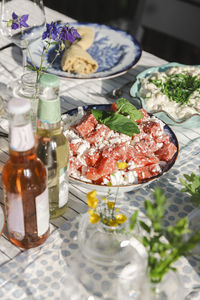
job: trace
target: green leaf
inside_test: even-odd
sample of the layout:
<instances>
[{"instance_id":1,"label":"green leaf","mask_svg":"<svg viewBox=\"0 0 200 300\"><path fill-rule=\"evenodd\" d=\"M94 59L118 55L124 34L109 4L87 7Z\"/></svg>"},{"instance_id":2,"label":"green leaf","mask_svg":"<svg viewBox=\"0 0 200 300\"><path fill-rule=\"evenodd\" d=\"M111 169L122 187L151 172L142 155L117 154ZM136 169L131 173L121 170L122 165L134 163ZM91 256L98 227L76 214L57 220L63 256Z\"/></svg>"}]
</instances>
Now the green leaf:
<instances>
[{"instance_id":1,"label":"green leaf","mask_svg":"<svg viewBox=\"0 0 200 300\"><path fill-rule=\"evenodd\" d=\"M41 70L42 71L46 71L48 69L46 67L42 67Z\"/></svg>"},{"instance_id":2,"label":"green leaf","mask_svg":"<svg viewBox=\"0 0 200 300\"><path fill-rule=\"evenodd\" d=\"M200 175L196 175L196 174L192 172L190 175L186 174L183 175L186 180L185 180L182 178L180 178L180 182L183 187L184 185L184 188L180 191L184 192L188 192L191 196L190 201L191 199L191 202L197 205L200 205ZM200 172L200 166L199 168L199 174Z\"/></svg>"},{"instance_id":3,"label":"green leaf","mask_svg":"<svg viewBox=\"0 0 200 300\"><path fill-rule=\"evenodd\" d=\"M55 42L51 42L48 44L53 45L57 45L57 42L53 41Z\"/></svg>"},{"instance_id":4,"label":"green leaf","mask_svg":"<svg viewBox=\"0 0 200 300\"><path fill-rule=\"evenodd\" d=\"M129 221L129 224L130 230L133 230L137 222L138 212L138 211L137 209L131 217Z\"/></svg>"},{"instance_id":5,"label":"green leaf","mask_svg":"<svg viewBox=\"0 0 200 300\"><path fill-rule=\"evenodd\" d=\"M146 200L145 199L144 205L145 203L145 208L147 215L150 219L151 220L155 219L154 218L154 214L155 210L154 211L153 206L151 202Z\"/></svg>"},{"instance_id":6,"label":"green leaf","mask_svg":"<svg viewBox=\"0 0 200 300\"><path fill-rule=\"evenodd\" d=\"M121 98L117 100L116 104L118 109L118 113L122 114L126 116L130 116L130 119L134 121L143 118L143 115L141 111L140 111L132 104L126 99L125 98Z\"/></svg>"},{"instance_id":7,"label":"green leaf","mask_svg":"<svg viewBox=\"0 0 200 300\"><path fill-rule=\"evenodd\" d=\"M163 206L166 200L166 199L163 192L160 188L156 187L155 187L153 195L154 195L155 203L156 201L157 205L159 205Z\"/></svg>"},{"instance_id":8,"label":"green leaf","mask_svg":"<svg viewBox=\"0 0 200 300\"><path fill-rule=\"evenodd\" d=\"M124 116L119 114L116 112L111 112L99 110L93 110L92 108L91 112L98 121L103 124L110 128L110 129L127 135L131 137L134 134L138 134L141 132L140 131L136 123L136 122L133 121Z\"/></svg>"},{"instance_id":9,"label":"green leaf","mask_svg":"<svg viewBox=\"0 0 200 300\"><path fill-rule=\"evenodd\" d=\"M152 232L151 231L151 227L148 226L145 222L141 221L140 222L140 226L148 233Z\"/></svg>"},{"instance_id":10,"label":"green leaf","mask_svg":"<svg viewBox=\"0 0 200 300\"><path fill-rule=\"evenodd\" d=\"M37 71L37 68L34 67L30 65L26 65L26 69L27 68L32 71Z\"/></svg>"},{"instance_id":11,"label":"green leaf","mask_svg":"<svg viewBox=\"0 0 200 300\"><path fill-rule=\"evenodd\" d=\"M160 232L162 229L162 224L161 224L158 222L153 222L153 227L155 231L156 232Z\"/></svg>"},{"instance_id":12,"label":"green leaf","mask_svg":"<svg viewBox=\"0 0 200 300\"><path fill-rule=\"evenodd\" d=\"M149 245L149 241L147 237L145 236L142 237L142 242L145 247L148 247Z\"/></svg>"}]
</instances>

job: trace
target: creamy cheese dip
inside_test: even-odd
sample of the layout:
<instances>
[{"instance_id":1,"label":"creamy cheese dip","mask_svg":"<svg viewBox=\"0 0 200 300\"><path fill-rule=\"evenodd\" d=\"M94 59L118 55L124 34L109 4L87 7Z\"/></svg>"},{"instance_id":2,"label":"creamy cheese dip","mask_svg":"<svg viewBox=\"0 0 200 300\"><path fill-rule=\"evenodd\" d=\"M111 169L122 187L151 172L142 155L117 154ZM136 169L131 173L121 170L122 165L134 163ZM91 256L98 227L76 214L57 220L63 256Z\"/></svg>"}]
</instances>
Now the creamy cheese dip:
<instances>
[{"instance_id":1,"label":"creamy cheese dip","mask_svg":"<svg viewBox=\"0 0 200 300\"><path fill-rule=\"evenodd\" d=\"M192 93L187 104L181 104L169 99L167 95L166 95L161 92L161 88L158 87L153 83L149 81L150 79L157 80L159 79L163 82L165 82L168 76L172 74L189 74L193 76L197 76L200 80L200 68L195 67L191 66L182 66L178 67L172 67L163 72L156 71L144 78L141 78L141 86L138 92L138 96L142 97L145 101L145 104L147 111L152 113L163 110L164 111L174 118L178 120L186 119L195 114L200 114L200 88Z\"/></svg>"}]
</instances>

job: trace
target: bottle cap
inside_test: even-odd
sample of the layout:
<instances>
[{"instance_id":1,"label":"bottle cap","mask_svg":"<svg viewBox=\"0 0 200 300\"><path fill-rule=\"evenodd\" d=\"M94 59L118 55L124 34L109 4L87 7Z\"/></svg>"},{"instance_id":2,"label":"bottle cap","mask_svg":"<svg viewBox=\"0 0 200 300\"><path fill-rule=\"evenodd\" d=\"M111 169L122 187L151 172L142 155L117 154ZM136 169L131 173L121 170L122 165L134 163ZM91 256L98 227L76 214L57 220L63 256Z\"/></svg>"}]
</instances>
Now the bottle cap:
<instances>
[{"instance_id":1,"label":"bottle cap","mask_svg":"<svg viewBox=\"0 0 200 300\"><path fill-rule=\"evenodd\" d=\"M39 82L40 86L47 87L58 87L60 84L60 80L56 75L50 74L41 74Z\"/></svg>"},{"instance_id":2,"label":"bottle cap","mask_svg":"<svg viewBox=\"0 0 200 300\"><path fill-rule=\"evenodd\" d=\"M9 113L14 114L23 114L27 112L31 109L31 105L30 101L25 99L19 98L12 98L8 103L7 108Z\"/></svg>"}]
</instances>

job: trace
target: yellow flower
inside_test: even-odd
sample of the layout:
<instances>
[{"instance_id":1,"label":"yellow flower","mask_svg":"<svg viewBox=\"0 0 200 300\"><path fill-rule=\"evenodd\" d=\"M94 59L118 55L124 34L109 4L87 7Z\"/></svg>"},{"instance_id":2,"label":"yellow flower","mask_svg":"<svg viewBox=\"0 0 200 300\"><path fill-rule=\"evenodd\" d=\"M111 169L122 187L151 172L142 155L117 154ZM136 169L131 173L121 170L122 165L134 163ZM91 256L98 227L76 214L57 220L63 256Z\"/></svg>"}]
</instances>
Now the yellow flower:
<instances>
[{"instance_id":1,"label":"yellow flower","mask_svg":"<svg viewBox=\"0 0 200 300\"><path fill-rule=\"evenodd\" d=\"M119 224L118 223L116 219L110 219L109 222L109 226L114 227L115 227Z\"/></svg>"},{"instance_id":2,"label":"yellow flower","mask_svg":"<svg viewBox=\"0 0 200 300\"><path fill-rule=\"evenodd\" d=\"M97 210L98 203L97 192L98 191L94 190L88 193L87 194L87 203L89 207L88 211L89 217L89 222L93 224L97 223L100 221L109 227L116 227L119 225L124 223L127 219L128 218L124 215L119 213L119 208L115 208L115 200L109 201L108 202L110 194L108 192L108 195L100 198L104 201L104 203L103 208L99 214ZM105 206L106 205L108 209L112 211L112 215L110 212L108 218L107 214L107 210ZM116 216L113 215L114 212L118 212ZM110 228L109 230L113 231L115 229Z\"/></svg>"},{"instance_id":3,"label":"yellow flower","mask_svg":"<svg viewBox=\"0 0 200 300\"><path fill-rule=\"evenodd\" d=\"M87 203L90 208L95 209L96 209L98 203L98 199L96 197L97 193L96 190L94 190L88 193L87 194Z\"/></svg>"},{"instance_id":4,"label":"yellow flower","mask_svg":"<svg viewBox=\"0 0 200 300\"><path fill-rule=\"evenodd\" d=\"M98 200L97 198L88 198L87 201L88 206L93 209L96 209L97 208Z\"/></svg>"},{"instance_id":5,"label":"yellow flower","mask_svg":"<svg viewBox=\"0 0 200 300\"><path fill-rule=\"evenodd\" d=\"M95 190L92 191L87 193L87 199L90 198L96 198L97 194L97 191Z\"/></svg>"},{"instance_id":6,"label":"yellow flower","mask_svg":"<svg viewBox=\"0 0 200 300\"><path fill-rule=\"evenodd\" d=\"M89 208L88 212L91 216L92 215L94 214L94 210L90 209Z\"/></svg>"},{"instance_id":7,"label":"yellow flower","mask_svg":"<svg viewBox=\"0 0 200 300\"><path fill-rule=\"evenodd\" d=\"M127 163L125 162L117 162L117 166L119 170L120 168L122 170L126 168L127 167Z\"/></svg>"},{"instance_id":8,"label":"yellow flower","mask_svg":"<svg viewBox=\"0 0 200 300\"><path fill-rule=\"evenodd\" d=\"M122 214L118 214L117 213L116 218L118 224L123 224L127 219L128 218L124 215Z\"/></svg>"},{"instance_id":9,"label":"yellow flower","mask_svg":"<svg viewBox=\"0 0 200 300\"><path fill-rule=\"evenodd\" d=\"M94 214L90 215L89 222L93 224L98 223L100 220L100 216L96 213L92 213Z\"/></svg>"},{"instance_id":10,"label":"yellow flower","mask_svg":"<svg viewBox=\"0 0 200 300\"><path fill-rule=\"evenodd\" d=\"M109 201L107 202L107 206L110 210L114 208L115 204L115 202Z\"/></svg>"}]
</instances>

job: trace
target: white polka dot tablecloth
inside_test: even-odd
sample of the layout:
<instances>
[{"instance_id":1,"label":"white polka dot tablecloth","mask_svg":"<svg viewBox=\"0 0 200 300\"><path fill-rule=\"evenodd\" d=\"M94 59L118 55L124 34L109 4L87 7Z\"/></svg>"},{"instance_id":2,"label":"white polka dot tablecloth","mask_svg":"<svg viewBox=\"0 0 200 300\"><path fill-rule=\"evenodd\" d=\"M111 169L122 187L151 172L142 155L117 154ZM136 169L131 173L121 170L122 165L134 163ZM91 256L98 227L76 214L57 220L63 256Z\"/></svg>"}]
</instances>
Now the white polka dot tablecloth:
<instances>
[{"instance_id":1,"label":"white polka dot tablecloth","mask_svg":"<svg viewBox=\"0 0 200 300\"><path fill-rule=\"evenodd\" d=\"M78 300L83 300L87 299L87 293L77 280L65 262L62 253L62 246L63 242L59 231L55 231L49 238L44 245L39 247L36 249L31 249L19 255L14 260L0 267L0 299L11 300L11 299L44 300L50 299L59 300L63 299Z\"/></svg>"},{"instance_id":2,"label":"white polka dot tablecloth","mask_svg":"<svg viewBox=\"0 0 200 300\"><path fill-rule=\"evenodd\" d=\"M122 299L118 297L119 288L119 274L124 271L122 266L110 267L97 266L83 257L78 246L77 235L80 216L67 222L50 236L46 243L38 248L29 250L19 255L9 262L0 267L0 300L24 299L32 300L69 300L91 300L100 299L111 300ZM192 171L198 173L198 168L200 164L200 139L196 139L188 146L182 149L178 159L173 168L166 174L145 188L132 192L127 193L122 205L141 209L139 210L144 211L144 199L152 199L152 191L155 186L162 188L167 198L167 207L165 217L165 225L172 224L179 218L187 215L195 208L190 202L189 195L180 191L181 188L180 181L184 174L190 174ZM200 299L195 292L200 286L200 258L196 257L185 258L181 257L176 263L177 270L183 285L187 292L193 291L191 299ZM190 155L194 158L190 161Z\"/></svg>"}]
</instances>

